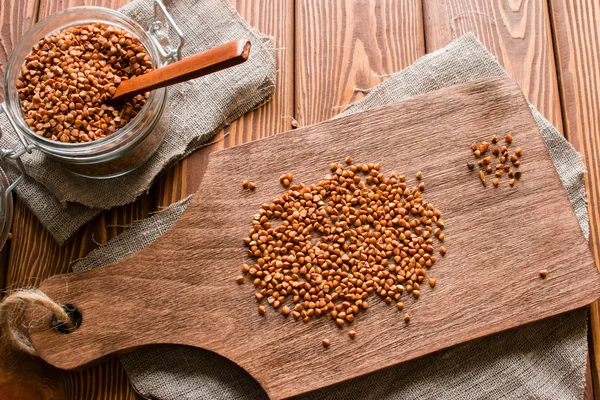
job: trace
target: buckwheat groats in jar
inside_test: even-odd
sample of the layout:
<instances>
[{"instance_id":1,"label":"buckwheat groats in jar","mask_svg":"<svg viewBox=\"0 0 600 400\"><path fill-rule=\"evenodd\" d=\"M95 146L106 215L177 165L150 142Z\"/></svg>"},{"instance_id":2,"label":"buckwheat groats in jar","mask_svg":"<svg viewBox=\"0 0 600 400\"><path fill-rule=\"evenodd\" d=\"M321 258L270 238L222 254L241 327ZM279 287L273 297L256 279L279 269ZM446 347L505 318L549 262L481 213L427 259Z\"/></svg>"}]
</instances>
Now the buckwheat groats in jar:
<instances>
[{"instance_id":1,"label":"buckwheat groats in jar","mask_svg":"<svg viewBox=\"0 0 600 400\"><path fill-rule=\"evenodd\" d=\"M100 23L66 27L40 40L25 59L16 84L26 124L37 134L53 141L79 143L101 139L119 130L137 115L146 102L149 94L139 95L125 102L111 103L110 98L121 81L146 73L153 69L152 61L146 49L134 35L117 27Z\"/></svg>"}]
</instances>

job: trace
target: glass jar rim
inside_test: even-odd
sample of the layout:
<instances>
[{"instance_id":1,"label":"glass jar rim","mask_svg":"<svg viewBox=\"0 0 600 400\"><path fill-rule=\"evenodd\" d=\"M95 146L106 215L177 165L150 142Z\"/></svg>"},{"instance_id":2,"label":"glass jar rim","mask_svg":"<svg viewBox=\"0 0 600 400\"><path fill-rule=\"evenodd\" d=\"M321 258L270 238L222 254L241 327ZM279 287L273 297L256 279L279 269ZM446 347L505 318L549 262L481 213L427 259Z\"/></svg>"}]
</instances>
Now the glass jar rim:
<instances>
[{"instance_id":1,"label":"glass jar rim","mask_svg":"<svg viewBox=\"0 0 600 400\"><path fill-rule=\"evenodd\" d=\"M37 31L68 14L79 14L83 12L97 12L117 19L119 21L103 21L101 16L94 19L82 19L60 26L42 35L43 38L66 27L99 22L124 29L138 37L150 53L155 68L161 67L164 62L153 39L140 24L124 14L108 8L93 6L82 6L80 7L72 7L53 14L39 21L22 37L14 48L7 64L4 79L4 86L5 100L9 106L12 97L10 91L14 89L8 80L13 69L21 67L22 63L17 59L19 54L25 50L26 44L36 36L40 36ZM118 140L129 133L139 120L143 119L150 109L149 105L154 102L159 102L166 97L166 88L161 88L150 92L147 102L137 115L127 124L115 132L100 139L82 143L65 143L42 137L33 132L26 123L20 108L20 103L17 98L19 113L14 113L12 107L8 106L7 110L13 118L19 129L41 149L50 151L55 154L69 157L79 150L87 152L98 148L102 148Z\"/></svg>"}]
</instances>

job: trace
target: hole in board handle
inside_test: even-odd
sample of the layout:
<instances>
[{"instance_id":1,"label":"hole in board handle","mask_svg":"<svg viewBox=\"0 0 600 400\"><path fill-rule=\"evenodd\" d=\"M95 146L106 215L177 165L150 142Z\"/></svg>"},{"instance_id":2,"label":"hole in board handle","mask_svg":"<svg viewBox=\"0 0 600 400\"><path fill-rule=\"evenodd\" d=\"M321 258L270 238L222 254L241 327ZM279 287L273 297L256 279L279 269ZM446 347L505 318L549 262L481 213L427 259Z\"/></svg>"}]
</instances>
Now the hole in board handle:
<instances>
[{"instance_id":1,"label":"hole in board handle","mask_svg":"<svg viewBox=\"0 0 600 400\"><path fill-rule=\"evenodd\" d=\"M67 327L65 323L60 321L57 321L55 316L52 317L52 328L60 333L64 334L68 334L78 329L81 324L82 320L82 313L72 304L62 305L63 310L66 312L72 323L72 327Z\"/></svg>"}]
</instances>

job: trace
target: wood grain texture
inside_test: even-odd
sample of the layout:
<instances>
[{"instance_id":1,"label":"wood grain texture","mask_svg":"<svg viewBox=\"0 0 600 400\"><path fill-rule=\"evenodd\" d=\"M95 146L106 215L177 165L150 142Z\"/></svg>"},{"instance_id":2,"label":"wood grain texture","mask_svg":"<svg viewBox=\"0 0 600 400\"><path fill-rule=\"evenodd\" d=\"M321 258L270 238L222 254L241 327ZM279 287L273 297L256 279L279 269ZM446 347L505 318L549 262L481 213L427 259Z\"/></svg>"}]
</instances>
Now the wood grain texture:
<instances>
[{"instance_id":1,"label":"wood grain texture","mask_svg":"<svg viewBox=\"0 0 600 400\"><path fill-rule=\"evenodd\" d=\"M13 48L21 37L36 21L38 15L39 5L39 0L26 0L22 1L2 0L0 2L0 77L0 103L4 98L4 79L5 65ZM5 288L9 269L8 257L10 245L10 240L0 253L0 287Z\"/></svg>"},{"instance_id":2,"label":"wood grain texture","mask_svg":"<svg viewBox=\"0 0 600 400\"><path fill-rule=\"evenodd\" d=\"M572 66L575 59L590 61L597 60L599 48L590 48L590 44L597 43L598 12L588 14L584 11L598 8L597 2L590 1L578 2L559 0L534 0L494 2L479 0L423 0L425 30L427 51L432 51L442 47L453 39L469 31L473 31L499 61L507 71L520 85L528 98L545 117L571 140L569 132L569 115L575 115L575 107L578 113L593 113L598 109L597 102L585 105L580 103L575 106L573 97L565 98L565 77L562 72L565 53L560 48L569 48L570 55L568 61ZM591 243L595 243L593 250L596 260L598 260L598 228L598 197L590 199L590 207L595 208L596 214L590 213L590 225L592 229ZM600 316L597 303L591 307L590 326L596 337L597 348L595 353L600 354ZM592 375L597 383L599 375L596 360L592 357L591 365ZM582 20L587 20L587 28L583 34L576 32ZM589 135L587 140L598 142L598 129L595 134ZM588 86L587 96L594 96L593 86ZM588 177L588 193L593 189L592 180ZM595 70L586 71L597 77L597 65ZM588 79L587 75L579 75L579 81ZM571 113L564 108L568 101ZM561 85L558 89L557 69ZM561 114L561 95L564 109ZM596 22L590 23L590 15ZM573 92L572 85L567 91ZM554 60L553 50L557 56ZM579 43L573 46L574 41Z\"/></svg>"},{"instance_id":3,"label":"wood grain texture","mask_svg":"<svg viewBox=\"0 0 600 400\"><path fill-rule=\"evenodd\" d=\"M153 190L157 207L166 206L196 192L204 176L210 153L228 147L275 134L290 129L293 118L294 86L294 0L230 0L231 4L249 24L265 34L274 37L278 72L275 93L268 103L245 115L217 134L210 144L196 151L167 172L159 179Z\"/></svg>"},{"instance_id":4,"label":"wood grain texture","mask_svg":"<svg viewBox=\"0 0 600 400\"><path fill-rule=\"evenodd\" d=\"M594 388L592 374L592 366L591 364L590 355L588 354L586 366L586 372L585 377L586 383L583 396L583 400L595 400L594 393Z\"/></svg>"},{"instance_id":5,"label":"wood grain texture","mask_svg":"<svg viewBox=\"0 0 600 400\"><path fill-rule=\"evenodd\" d=\"M28 0L16 2L11 0L1 0L0 6L0 76L4 76L5 65L13 48L24 33L36 22L39 8L39 0ZM2 259L0 267L0 279L1 287L5 288L7 278L10 268L8 262L8 257L10 245L10 240L2 250ZM0 103L4 98L4 79L0 79Z\"/></svg>"},{"instance_id":6,"label":"wood grain texture","mask_svg":"<svg viewBox=\"0 0 600 400\"><path fill-rule=\"evenodd\" d=\"M39 13L40 19L67 8L83 6L96 6L117 9L129 3L130 0L40 0Z\"/></svg>"},{"instance_id":7,"label":"wood grain texture","mask_svg":"<svg viewBox=\"0 0 600 400\"><path fill-rule=\"evenodd\" d=\"M74 239L63 247L58 246L28 208L20 201L16 202L15 214L7 280L6 286L7 290L38 285L43 279L56 274L63 274L71 271L70 264L109 239L124 231L131 222L148 216L153 202L150 195L146 195L133 204L102 213L83 228ZM104 363L82 372L61 371L35 359L18 354L9 349L0 349L0 398L28 399L32 398L49 399L126 399L131 400L140 398L129 385L129 380L117 360Z\"/></svg>"},{"instance_id":8,"label":"wood grain texture","mask_svg":"<svg viewBox=\"0 0 600 400\"><path fill-rule=\"evenodd\" d=\"M584 306L597 298L600 277L569 201L518 85L509 79L495 78L456 86L376 109L221 151L211 156L205 179L190 207L171 229L150 246L123 261L86 272L53 277L43 282L40 288L59 303L75 305L84 316L80 328L66 336L48 328L49 318L30 331L31 340L43 359L60 368L78 368L101 358L146 344L175 343L203 347L231 359L252 375L274 399L289 397L371 372L456 344ZM395 169L411 176L421 169L428 184L424 197L442 211L446 223L444 244L450 252L431 269L440 282L416 301L407 301L407 311L413 316L409 325L404 323L395 309L374 298L368 312L358 316L354 325L362 334L353 341L329 320L318 320L307 324L286 318L271 310L264 318L256 314L254 287L233 282L248 255L240 239L246 236L252 216L264 202L280 196L283 191L278 178L284 172L292 172L297 182L316 183L328 172L330 163L349 155L362 162L381 162L385 173ZM466 168L465 162L473 158L469 144L509 133L525 153L521 167L523 177L515 187L483 188L476 174ZM255 192L244 191L239 183L246 177L257 183ZM325 352L319 340L330 336L334 344ZM539 264L548 268L548 278L540 279ZM417 339L421 346L409 346Z\"/></svg>"},{"instance_id":9,"label":"wood grain texture","mask_svg":"<svg viewBox=\"0 0 600 400\"><path fill-rule=\"evenodd\" d=\"M24 0L20 1L8 0L0 0L0 75L2 78L0 81L0 103L4 98L4 79L5 65L13 48L20 38L35 22L37 17L40 0Z\"/></svg>"},{"instance_id":10,"label":"wood grain texture","mask_svg":"<svg viewBox=\"0 0 600 400\"><path fill-rule=\"evenodd\" d=\"M11 364L11 369L2 369L2 374L0 388L0 399L21 400L52 400L56 399L75 400L83 399L98 400L127 400L142 399L133 390L121 365L117 359L112 360L82 372L74 372L64 371L48 366L45 362L0 346L0 354L2 354L2 365Z\"/></svg>"},{"instance_id":11,"label":"wood grain texture","mask_svg":"<svg viewBox=\"0 0 600 400\"><path fill-rule=\"evenodd\" d=\"M8 257L9 253L10 243L8 240L6 244L0 251L0 288L4 288L5 286L6 279L6 275L8 271ZM3 298L3 295L0 295L0 299Z\"/></svg>"},{"instance_id":12,"label":"wood grain texture","mask_svg":"<svg viewBox=\"0 0 600 400\"><path fill-rule=\"evenodd\" d=\"M421 0L364 1L360 0L298 0L296 18L296 77L295 107L296 119L302 127L325 120L339 113L348 104L364 97L365 90L379 84L387 74L399 71L411 64L424 53Z\"/></svg>"},{"instance_id":13,"label":"wood grain texture","mask_svg":"<svg viewBox=\"0 0 600 400\"><path fill-rule=\"evenodd\" d=\"M83 228L70 243L60 248L27 207L17 199L13 227L13 239L11 245L5 286L7 290L37 285L44 279L52 275L69 272L72 261L83 256L102 243L124 231L126 226L135 220L147 217L152 210L153 201L149 195L145 195L134 204L112 210L101 214ZM2 349L0 359L0 398L81 399L140 399L129 385L129 380L117 360L102 364L83 372L71 372L61 371L37 360L15 354L7 349ZM93 5L117 8L126 4L129 0L71 0L67 1L42 0L34 6L37 17L42 18L67 7ZM21 7L26 7L20 2L13 2Z\"/></svg>"},{"instance_id":14,"label":"wood grain texture","mask_svg":"<svg viewBox=\"0 0 600 400\"><path fill-rule=\"evenodd\" d=\"M294 29L295 21L293 0L269 0L265 1L245 0L231 0L232 3L250 24L257 27L262 31L275 36L278 53L278 63L280 71L275 97L267 106L247 115L219 134L216 139L221 139L224 133L228 134L227 138L217 144L196 152L190 159L183 161L165 173L153 190L150 197L145 199L150 204L144 207L155 210L157 206L167 205L193 192L198 188L208 162L208 154L217 149L273 134L290 128L291 119L294 115ZM20 215L16 217L15 221L22 220L19 236L19 256L12 258L12 263L10 267L14 287L19 285L18 281L27 282L40 282L37 277L45 277L57 271L68 271L64 266L64 260L58 263L62 265L53 269L52 264L64 255L59 254L58 248L52 245L52 241L28 210L21 203L20 208ZM423 47L423 34L419 37L408 34L402 30L414 32L416 27L422 31L422 21L420 15L421 6L419 1L417 6L403 9L402 15L397 16L393 12L376 20L380 21L384 20L389 25L384 29L371 29L368 23L354 22L361 28L376 35L376 41L385 41L390 48L387 52L383 52L381 64L388 65L385 54L409 54L415 43L420 43ZM26 393L33 393L37 390L44 394L44 398L83 398L84 388L89 382L80 381L74 386L74 380L69 381L68 387L77 389L68 392L72 394L68 397L47 395L46 389L57 390L66 380L55 383L48 369L36 379L28 372L35 369L27 359L22 359L22 375L11 375L19 379L12 382L13 387L31 387L33 381L33 390ZM7 36L14 40L20 36L18 20L23 20L22 15L35 15L37 6L38 0L17 1L3 0L0 6L2 41L0 45L4 48L0 51L6 51ZM87 4L101 5L115 8L125 4L128 0L83 1L79 0L42 0L40 14L45 15L59 10L65 7ZM94 238L102 241L111 236L118 228L107 228L106 225L112 225L116 221L122 224L127 224L130 217L121 219L117 218L107 222L96 221L97 228L85 228L87 245L83 246L93 246L89 232L96 232ZM322 88L326 85L318 83L318 77L312 76L311 80L317 83L314 88L304 89L312 95L303 95L307 101L304 106L297 106L303 110L305 115L310 112L317 114L324 111L311 107L311 101L319 96L324 99L328 99L329 93ZM344 57L344 63L369 67L375 61L370 61L371 55L365 51L361 52L355 51L349 54L336 53L339 57ZM537 9L539 2L533 7L531 1L523 1L524 6L520 7L518 2L498 3L495 7L506 7L517 4L517 11L510 15L520 15L529 22L537 20L530 10ZM574 49L575 55L583 58L588 61L596 59L598 53L597 49L590 52L581 50L589 48L592 43L595 47L594 37L584 36L582 46ZM5 370L0 368L0 398L18 398L20 391L8 392L1 390L6 387L3 383L7 381ZM358 14L342 11L347 4L354 3L366 3L355 1L338 1L335 15L341 18L354 18ZM319 17L320 13L314 12L309 15L317 19L311 23L312 31L318 35L327 29L321 25L329 22ZM477 29L485 30L485 17L481 16L482 21L476 21L477 16L473 15L466 23L471 24L465 30L472 29L475 24ZM526 41L538 51L537 41L531 39L531 35L527 34L523 39L515 39L510 41ZM561 0L550 1L550 8L556 14L557 7L562 7L562 12L566 9ZM432 23L428 18L425 23L440 30L449 29L442 23ZM323 73L326 53L321 59L322 64L314 63L315 67L321 68L317 75ZM94 385L106 386L111 380L95 380ZM579 9L579 19L589 5L590 1L585 1L583 8ZM388 7L391 11L405 6L406 1L399 5ZM533 99L530 90L534 91L539 89L529 89L520 82L522 87L528 91L528 96ZM488 30L488 40L492 40L497 33ZM319 8L319 1L313 0L309 6ZM340 40L341 33L332 36L329 40ZM565 110L565 127L568 131L568 116ZM298 71L302 71L301 61L298 60L297 67ZM542 111L544 115L549 116L541 105L536 104ZM559 43L565 43L571 44L572 37L566 42L562 38ZM330 75L326 80L331 81L339 77ZM597 206L598 202L591 199L591 207ZM385 40L385 37L395 36L396 40ZM0 359L7 360L3 351L0 354ZM343 103L342 102L330 102L334 107ZM79 251L75 249L71 251L74 258ZM394 33L398 30L404 33L400 37ZM523 68L534 64L523 62ZM512 57L511 52L502 52L508 57ZM315 118L313 122L319 121L327 117ZM310 39L298 37L298 42ZM32 395L28 395L21 398L37 398ZM536 67L529 67L534 71L539 70L536 63ZM588 140L593 141L595 135L591 135ZM523 24L523 31L530 30ZM405 65L411 64L412 60L407 60ZM355 97L362 97L362 93L357 93ZM108 229L109 233L105 236L104 229ZM31 257L27 256L29 249L32 253ZM401 67L385 71L392 72ZM407 16L413 12L413 19ZM533 56L534 62L538 60L537 56ZM560 56L557 61L560 70ZM516 58L513 64L517 63L520 59ZM115 376L120 376L117 368ZM65 393L63 389L55 393ZM563 18L572 18L565 14ZM592 113L598 107L592 107ZM311 116L304 120L311 121ZM36 5L34 8L29 8L32 4ZM577 19L574 26L580 23ZM590 33L586 29L585 36ZM102 370L102 374L110 372ZM574 7L571 3L567 7ZM500 37L495 40L504 40ZM312 43L318 44L315 39ZM303 24L309 24L307 20ZM597 21L593 25L598 26ZM67 375L75 377L79 375ZM330 63L336 62L331 59ZM414 17L419 14L419 18ZM596 135L596 145L598 140Z\"/></svg>"},{"instance_id":15,"label":"wood grain texture","mask_svg":"<svg viewBox=\"0 0 600 400\"><path fill-rule=\"evenodd\" d=\"M597 1L585 0L583 1L550 1L550 9L553 25L556 57L566 136L576 149L583 154L587 166L586 185L589 201L588 206L590 221L590 245L597 264L600 268L600 94L598 90L600 83L600 5ZM595 393L600 393L600 372L597 365L600 360L600 306L596 302L590 309L591 376L593 380Z\"/></svg>"},{"instance_id":16,"label":"wood grain texture","mask_svg":"<svg viewBox=\"0 0 600 400\"><path fill-rule=\"evenodd\" d=\"M146 217L160 206L164 206L195 192L203 175L209 152L224 145L222 141L219 145L204 149L167 171L147 196L143 196L132 205L104 213L88 224L66 248L59 248L33 215L21 202L16 206L15 217L15 245L10 264L8 286L14 288L35 284L51 275L70 271L69 262L86 254L97 245L93 241L103 243L124 230L132 221ZM254 0L233 0L232 4L250 24L275 38L279 70L276 94L269 104L245 116L228 127L225 145L247 141L279 132L290 128L293 105L293 0L271 0L258 2ZM42 368L23 356L14 363L7 350L2 350L0 358L0 399L4 393L10 398L19 398L23 392L18 388L29 388L23 398L34 398L30 393L42 393L41 398L90 399L117 398L128 399L139 398L127 383L127 378L119 363L112 361L81 373L69 372L56 375L56 370L41 362ZM39 16L45 16L67 7L90 5L118 8L128 3L128 0L41 0ZM118 390L114 386L115 381L119 383ZM40 371L37 375L30 371Z\"/></svg>"},{"instance_id":17,"label":"wood grain texture","mask_svg":"<svg viewBox=\"0 0 600 400\"><path fill-rule=\"evenodd\" d=\"M135 220L147 217L151 211L151 201L149 195L144 195L135 203L103 212L84 227L78 235L63 247L59 247L49 234L29 209L20 201L16 201L15 214L12 231L13 236L9 261L10 268L6 280L6 290L12 290L27 286L35 286L48 277L57 274L69 272L71 262L82 257L102 243L123 232L128 225Z\"/></svg>"},{"instance_id":18,"label":"wood grain texture","mask_svg":"<svg viewBox=\"0 0 600 400\"><path fill-rule=\"evenodd\" d=\"M423 7L425 30L425 42L428 53L443 47L455 38L472 31L497 59L511 77L517 81L531 103L562 133L563 129L548 9L546 0L493 1L481 0L423 0Z\"/></svg>"}]
</instances>

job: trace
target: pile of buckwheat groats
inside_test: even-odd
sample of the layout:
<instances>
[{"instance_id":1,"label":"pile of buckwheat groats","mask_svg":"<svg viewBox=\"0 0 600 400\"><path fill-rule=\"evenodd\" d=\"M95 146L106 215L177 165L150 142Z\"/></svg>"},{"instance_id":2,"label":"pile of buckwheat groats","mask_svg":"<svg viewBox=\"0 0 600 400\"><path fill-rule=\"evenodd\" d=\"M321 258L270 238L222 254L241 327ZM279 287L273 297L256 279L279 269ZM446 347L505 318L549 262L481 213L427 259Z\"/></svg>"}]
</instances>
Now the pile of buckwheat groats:
<instances>
[{"instance_id":1,"label":"pile of buckwheat groats","mask_svg":"<svg viewBox=\"0 0 600 400\"><path fill-rule=\"evenodd\" d=\"M518 169L521 163L520 159L523 152L521 148L517 148L511 156L509 149L512 143L513 139L512 135L507 135L504 140L504 145L498 145L499 139L495 134L491 139L491 145L487 141L480 144L474 143L470 146L476 159L478 159L477 164L480 168L479 177L483 185L486 186L486 174L490 175L494 172L494 177L491 181L496 188L500 183L500 178L506 173L509 179L509 186L514 186L517 180L521 179L521 171L514 171ZM467 162L467 165L470 170L475 170L475 162ZM492 168L492 157L498 158L498 164ZM490 147L492 156L485 156Z\"/></svg>"},{"instance_id":2,"label":"pile of buckwheat groats","mask_svg":"<svg viewBox=\"0 0 600 400\"><path fill-rule=\"evenodd\" d=\"M350 324L360 312L369 308L369 297L375 293L388 304L395 303L399 310L403 309L402 296L406 294L418 298L429 270L436 262L434 245L444 241L444 224L439 210L421 197L425 187L420 170L416 175L418 182L416 186L410 187L405 176L393 172L387 177L381 172L379 164L353 164L349 156L345 165L331 164L332 173L319 183L310 185L292 184L293 176L289 173L282 176L280 182L289 189L280 197L263 205L252 221L253 226L244 242L254 263L243 265L242 270L253 282L257 290L258 312L263 315L266 311L263 301L287 316L307 322L313 317L330 316L338 326ZM435 286L436 280L429 277L428 282L431 287ZM443 245L438 251L442 256L447 253ZM236 280L241 285L245 278L239 275ZM350 330L349 335L353 339L357 332ZM408 324L410 317L406 313L403 318ZM323 345L329 347L329 339Z\"/></svg>"}]
</instances>

